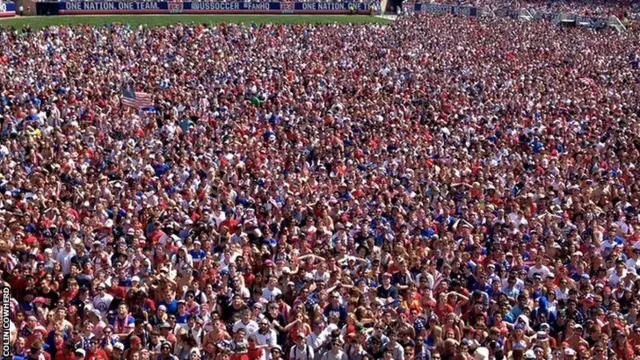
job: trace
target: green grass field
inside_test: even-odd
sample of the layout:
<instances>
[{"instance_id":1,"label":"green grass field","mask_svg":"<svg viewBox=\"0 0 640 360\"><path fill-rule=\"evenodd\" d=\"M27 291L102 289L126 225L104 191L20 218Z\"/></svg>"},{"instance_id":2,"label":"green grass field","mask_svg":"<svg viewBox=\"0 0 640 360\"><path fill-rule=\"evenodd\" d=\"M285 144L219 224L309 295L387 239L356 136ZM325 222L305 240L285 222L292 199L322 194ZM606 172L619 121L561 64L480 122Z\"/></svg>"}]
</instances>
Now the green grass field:
<instances>
[{"instance_id":1,"label":"green grass field","mask_svg":"<svg viewBox=\"0 0 640 360\"><path fill-rule=\"evenodd\" d=\"M127 23L133 26L144 24L151 26L163 26L179 22L188 23L255 23L259 24L266 23L276 23L280 24L299 23L321 24L328 23L389 23L389 20L365 15L120 15L86 16L77 15L75 16L20 17L0 20L0 26L8 26L21 27L25 24L29 24L34 29L52 25L75 25L79 24L96 25L102 25L110 23Z\"/></svg>"}]
</instances>

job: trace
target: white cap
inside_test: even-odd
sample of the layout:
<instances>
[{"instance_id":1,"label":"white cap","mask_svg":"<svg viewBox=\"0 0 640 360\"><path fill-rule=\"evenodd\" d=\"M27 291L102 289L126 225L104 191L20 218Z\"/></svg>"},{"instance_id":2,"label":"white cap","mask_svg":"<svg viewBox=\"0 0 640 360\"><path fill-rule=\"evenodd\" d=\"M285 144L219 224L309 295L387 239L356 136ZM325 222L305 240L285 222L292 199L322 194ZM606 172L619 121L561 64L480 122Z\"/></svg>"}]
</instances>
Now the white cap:
<instances>
[{"instance_id":1,"label":"white cap","mask_svg":"<svg viewBox=\"0 0 640 360\"><path fill-rule=\"evenodd\" d=\"M474 354L474 359L477 360L488 360L489 358L490 353L488 349L485 347L481 347L477 348Z\"/></svg>"},{"instance_id":2,"label":"white cap","mask_svg":"<svg viewBox=\"0 0 640 360\"><path fill-rule=\"evenodd\" d=\"M568 356L572 356L576 355L576 351L572 350L574 349L569 348L565 348L564 353L564 354Z\"/></svg>"}]
</instances>

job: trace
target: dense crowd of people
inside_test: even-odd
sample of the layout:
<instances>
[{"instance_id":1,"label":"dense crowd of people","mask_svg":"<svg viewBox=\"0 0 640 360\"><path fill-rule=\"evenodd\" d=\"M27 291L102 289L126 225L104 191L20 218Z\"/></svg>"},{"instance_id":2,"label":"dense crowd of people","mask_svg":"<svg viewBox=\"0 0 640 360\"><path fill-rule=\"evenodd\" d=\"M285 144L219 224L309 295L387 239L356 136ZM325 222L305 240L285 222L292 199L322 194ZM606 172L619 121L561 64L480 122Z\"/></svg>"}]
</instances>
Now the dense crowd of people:
<instances>
[{"instance_id":1,"label":"dense crowd of people","mask_svg":"<svg viewBox=\"0 0 640 360\"><path fill-rule=\"evenodd\" d=\"M636 359L640 354L640 228L640 185L635 183L640 152L639 91L640 33L555 27L547 23L445 16L402 17L391 25L176 25L154 28L121 25L56 27L33 30L0 29L0 232L0 277L10 291L11 359L164 360L257 359L263 360L462 359ZM123 86L151 95L154 104L138 109L122 106Z\"/></svg>"}]
</instances>

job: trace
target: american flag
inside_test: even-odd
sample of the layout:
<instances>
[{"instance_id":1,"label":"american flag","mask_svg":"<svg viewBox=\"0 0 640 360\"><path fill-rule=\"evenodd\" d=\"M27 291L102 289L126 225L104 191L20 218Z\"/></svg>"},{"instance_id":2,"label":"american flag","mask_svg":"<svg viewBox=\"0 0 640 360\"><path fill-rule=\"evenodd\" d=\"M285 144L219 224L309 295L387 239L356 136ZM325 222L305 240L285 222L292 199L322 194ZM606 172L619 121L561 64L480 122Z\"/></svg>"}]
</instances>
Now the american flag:
<instances>
[{"instance_id":1,"label":"american flag","mask_svg":"<svg viewBox=\"0 0 640 360\"><path fill-rule=\"evenodd\" d=\"M15 267L18 263L18 260L12 255L7 255L5 258L4 265L4 269L2 269L3 271L11 273Z\"/></svg>"},{"instance_id":2,"label":"american flag","mask_svg":"<svg viewBox=\"0 0 640 360\"><path fill-rule=\"evenodd\" d=\"M150 95L147 93L135 91L132 88L126 87L122 89L123 91L122 105L131 107L140 108L151 106L154 105Z\"/></svg>"}]
</instances>

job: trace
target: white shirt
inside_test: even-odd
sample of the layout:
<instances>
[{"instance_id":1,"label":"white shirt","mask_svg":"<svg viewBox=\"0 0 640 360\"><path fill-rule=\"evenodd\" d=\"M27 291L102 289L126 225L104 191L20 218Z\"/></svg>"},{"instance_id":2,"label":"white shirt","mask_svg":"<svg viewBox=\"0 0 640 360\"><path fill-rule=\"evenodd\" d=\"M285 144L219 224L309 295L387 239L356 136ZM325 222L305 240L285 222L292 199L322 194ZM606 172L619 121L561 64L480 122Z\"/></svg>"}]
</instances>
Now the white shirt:
<instances>
[{"instance_id":1,"label":"white shirt","mask_svg":"<svg viewBox=\"0 0 640 360\"><path fill-rule=\"evenodd\" d=\"M341 350L339 350L338 354L334 355L331 351L326 352L322 357L321 359L324 360L348 360L348 358L345 352Z\"/></svg>"},{"instance_id":2,"label":"white shirt","mask_svg":"<svg viewBox=\"0 0 640 360\"><path fill-rule=\"evenodd\" d=\"M282 293L282 292L278 287L274 287L272 291L267 287L263 289L262 293L262 297L268 301L273 301L277 295L283 294Z\"/></svg>"},{"instance_id":3,"label":"white shirt","mask_svg":"<svg viewBox=\"0 0 640 360\"><path fill-rule=\"evenodd\" d=\"M619 277L615 269L611 274L609 279L609 283L612 288L617 286L617 285L621 280L623 278L627 275L627 270L625 269L623 269L622 273Z\"/></svg>"},{"instance_id":4,"label":"white shirt","mask_svg":"<svg viewBox=\"0 0 640 360\"><path fill-rule=\"evenodd\" d=\"M291 349L289 355L289 360L313 360L314 358L314 353L313 349L309 346L305 344L302 348L298 349L298 345L294 345Z\"/></svg>"},{"instance_id":5,"label":"white shirt","mask_svg":"<svg viewBox=\"0 0 640 360\"><path fill-rule=\"evenodd\" d=\"M252 320L251 320L246 324L245 324L240 320L235 323L234 324L233 329L232 329L234 334L240 329L244 329L246 332L247 336L255 334L258 331L259 327L258 323Z\"/></svg>"},{"instance_id":6,"label":"white shirt","mask_svg":"<svg viewBox=\"0 0 640 360\"><path fill-rule=\"evenodd\" d=\"M313 348L315 350L316 350L325 342L326 338L327 335L325 331L324 331L317 335L313 332L312 332L308 335L307 336L307 344Z\"/></svg>"},{"instance_id":7,"label":"white shirt","mask_svg":"<svg viewBox=\"0 0 640 360\"><path fill-rule=\"evenodd\" d=\"M622 220L621 220L617 222L616 221L616 225L618 225L622 233L627 234L629 230L629 227L627 223Z\"/></svg>"},{"instance_id":8,"label":"white shirt","mask_svg":"<svg viewBox=\"0 0 640 360\"><path fill-rule=\"evenodd\" d=\"M516 284L515 282L514 288L518 290L521 294L522 293L525 287L525 282L520 279L516 279ZM509 289L508 279L504 279L502 282L502 290Z\"/></svg>"},{"instance_id":9,"label":"white shirt","mask_svg":"<svg viewBox=\"0 0 640 360\"><path fill-rule=\"evenodd\" d=\"M427 285L429 289L433 289L434 285L434 280L433 275L432 275L428 273L424 275L422 274L424 273L421 273L417 275L415 281L416 283L420 283L422 277L425 277L427 280Z\"/></svg>"},{"instance_id":10,"label":"white shirt","mask_svg":"<svg viewBox=\"0 0 640 360\"><path fill-rule=\"evenodd\" d=\"M269 329L266 334L261 334L259 331L254 334L256 336L257 344L260 345L266 345L270 348L277 345L277 334L274 329ZM271 358L270 353L264 350L262 354L261 360L266 360Z\"/></svg>"},{"instance_id":11,"label":"white shirt","mask_svg":"<svg viewBox=\"0 0 640 360\"><path fill-rule=\"evenodd\" d=\"M71 260L76 254L75 250L71 249L68 253L66 250L63 250L57 254L56 261L60 263L62 267L62 271L64 275L70 274L70 270Z\"/></svg>"},{"instance_id":12,"label":"white shirt","mask_svg":"<svg viewBox=\"0 0 640 360\"><path fill-rule=\"evenodd\" d=\"M102 316L106 315L109 309L111 303L113 299L113 296L107 293L106 292L104 296L100 296L100 294L96 295L93 300L93 305L95 309L99 310Z\"/></svg>"},{"instance_id":13,"label":"white shirt","mask_svg":"<svg viewBox=\"0 0 640 360\"><path fill-rule=\"evenodd\" d=\"M639 260L634 260L633 258L629 258L626 263L627 269L631 270L632 269L637 270L635 269L640 269L640 258L637 259Z\"/></svg>"},{"instance_id":14,"label":"white shirt","mask_svg":"<svg viewBox=\"0 0 640 360\"><path fill-rule=\"evenodd\" d=\"M559 287L555 289L555 295L557 300L567 300L568 298L568 288L567 288L564 290L563 290Z\"/></svg>"},{"instance_id":15,"label":"white shirt","mask_svg":"<svg viewBox=\"0 0 640 360\"><path fill-rule=\"evenodd\" d=\"M319 270L314 270L313 272L313 276L315 281L323 281L325 282L329 280L330 276L329 272L327 271L325 271L321 273L320 272Z\"/></svg>"},{"instance_id":16,"label":"white shirt","mask_svg":"<svg viewBox=\"0 0 640 360\"><path fill-rule=\"evenodd\" d=\"M601 251L610 251L613 247L615 245L615 241L611 240L605 240L607 241L603 241L601 247Z\"/></svg>"},{"instance_id":17,"label":"white shirt","mask_svg":"<svg viewBox=\"0 0 640 360\"><path fill-rule=\"evenodd\" d=\"M535 274L539 274L540 275L542 279L546 279L548 274L549 274L549 270L546 266L542 265L539 268L536 266L531 267L529 270L528 275L531 278L533 278Z\"/></svg>"}]
</instances>

